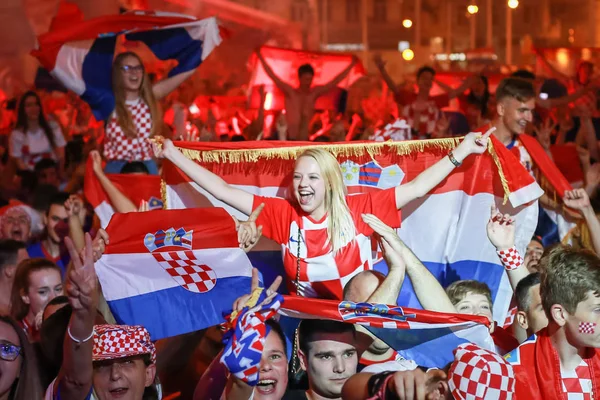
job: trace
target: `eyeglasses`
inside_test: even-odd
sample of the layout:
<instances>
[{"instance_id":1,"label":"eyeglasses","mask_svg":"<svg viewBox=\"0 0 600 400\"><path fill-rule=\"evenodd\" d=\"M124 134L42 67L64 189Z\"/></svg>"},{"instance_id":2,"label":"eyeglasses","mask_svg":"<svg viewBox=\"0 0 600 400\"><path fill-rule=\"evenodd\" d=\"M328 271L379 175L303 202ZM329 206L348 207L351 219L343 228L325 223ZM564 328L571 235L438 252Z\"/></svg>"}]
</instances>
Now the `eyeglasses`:
<instances>
[{"instance_id":1,"label":"eyeglasses","mask_svg":"<svg viewBox=\"0 0 600 400\"><path fill-rule=\"evenodd\" d=\"M121 66L122 71L126 72L127 73L134 73L141 72L143 71L143 67L142 65L132 66L128 65L125 65Z\"/></svg>"},{"instance_id":2,"label":"eyeglasses","mask_svg":"<svg viewBox=\"0 0 600 400\"><path fill-rule=\"evenodd\" d=\"M13 344L9 343L0 343L0 359L7 361L13 361L21 354L22 350L22 348Z\"/></svg>"}]
</instances>

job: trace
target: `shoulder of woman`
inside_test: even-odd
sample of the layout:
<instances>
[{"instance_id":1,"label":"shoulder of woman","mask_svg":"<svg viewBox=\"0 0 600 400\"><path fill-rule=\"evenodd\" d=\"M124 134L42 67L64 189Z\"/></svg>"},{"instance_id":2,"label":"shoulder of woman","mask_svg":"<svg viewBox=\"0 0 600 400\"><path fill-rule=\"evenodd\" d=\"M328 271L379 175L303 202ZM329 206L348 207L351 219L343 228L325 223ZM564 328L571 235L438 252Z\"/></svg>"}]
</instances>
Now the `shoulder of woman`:
<instances>
[{"instance_id":1,"label":"shoulder of woman","mask_svg":"<svg viewBox=\"0 0 600 400\"><path fill-rule=\"evenodd\" d=\"M10 134L10 138L21 138L24 136L24 132L20 129L16 129L16 127Z\"/></svg>"}]
</instances>

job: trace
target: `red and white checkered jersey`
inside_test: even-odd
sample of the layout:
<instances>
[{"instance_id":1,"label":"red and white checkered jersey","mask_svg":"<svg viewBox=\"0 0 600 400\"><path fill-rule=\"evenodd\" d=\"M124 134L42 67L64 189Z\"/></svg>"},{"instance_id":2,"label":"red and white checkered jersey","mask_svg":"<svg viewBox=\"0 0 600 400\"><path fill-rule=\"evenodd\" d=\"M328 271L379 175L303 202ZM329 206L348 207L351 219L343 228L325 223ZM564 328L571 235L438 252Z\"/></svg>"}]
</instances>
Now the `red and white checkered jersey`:
<instances>
[{"instance_id":1,"label":"red and white checkered jersey","mask_svg":"<svg viewBox=\"0 0 600 400\"><path fill-rule=\"evenodd\" d=\"M152 148L146 139L150 138L152 127L152 118L149 107L140 97L137 100L125 102L131 114L136 132L136 137L132 138L125 135L118 123L116 114L114 111L106 127L106 140L104 148L104 155L106 159L110 161L119 160L131 162L134 161L144 161L152 159Z\"/></svg>"},{"instance_id":2,"label":"red and white checkered jersey","mask_svg":"<svg viewBox=\"0 0 600 400\"><path fill-rule=\"evenodd\" d=\"M562 386L563 392L567 394L567 400L593 400L592 392L593 388L590 369L587 363L583 359L581 363L575 370L567 371L561 370Z\"/></svg>"},{"instance_id":3,"label":"red and white checkered jersey","mask_svg":"<svg viewBox=\"0 0 600 400\"><path fill-rule=\"evenodd\" d=\"M346 200L356 227L357 235L334 255L327 236L328 216L324 216L320 221L316 221L286 200L281 198L254 196L253 209L264 202L265 206L256 223L263 226L263 235L273 240L282 246L283 260L288 288L291 293L296 294L295 282L297 271L297 256L299 250L300 258L300 275L299 284L302 289L302 296L329 299L342 299L343 286L354 276L362 271L371 269L373 263L369 236L373 234L373 230L362 220L361 214L368 213L375 215L389 226L397 229L400 225L400 214L396 207L395 187L383 191L347 196Z\"/></svg>"}]
</instances>

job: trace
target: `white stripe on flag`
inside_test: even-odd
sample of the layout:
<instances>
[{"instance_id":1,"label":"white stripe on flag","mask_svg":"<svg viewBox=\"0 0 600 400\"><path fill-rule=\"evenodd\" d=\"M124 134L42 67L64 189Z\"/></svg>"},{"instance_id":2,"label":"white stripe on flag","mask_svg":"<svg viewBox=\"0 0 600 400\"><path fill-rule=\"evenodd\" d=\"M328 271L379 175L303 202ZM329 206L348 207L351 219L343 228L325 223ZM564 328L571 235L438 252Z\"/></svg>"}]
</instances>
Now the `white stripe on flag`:
<instances>
[{"instance_id":1,"label":"white stripe on flag","mask_svg":"<svg viewBox=\"0 0 600 400\"><path fill-rule=\"evenodd\" d=\"M95 265L106 301L112 301L162 290L180 286L155 259L152 253L129 253L127 254L105 254ZM220 248L216 249L192 250L197 260L213 269L218 279L238 276L251 277L252 266L244 251L238 248Z\"/></svg>"},{"instance_id":2,"label":"white stripe on flag","mask_svg":"<svg viewBox=\"0 0 600 400\"><path fill-rule=\"evenodd\" d=\"M60 49L56 58L55 68L50 72L69 89L81 96L86 91L86 86L82 76L82 70L84 61L94 41L93 39L66 43Z\"/></svg>"},{"instance_id":3,"label":"white stripe on flag","mask_svg":"<svg viewBox=\"0 0 600 400\"><path fill-rule=\"evenodd\" d=\"M105 230L115 212L111 204L106 201L104 201L94 208L95 215L96 214L100 220L101 228Z\"/></svg>"}]
</instances>

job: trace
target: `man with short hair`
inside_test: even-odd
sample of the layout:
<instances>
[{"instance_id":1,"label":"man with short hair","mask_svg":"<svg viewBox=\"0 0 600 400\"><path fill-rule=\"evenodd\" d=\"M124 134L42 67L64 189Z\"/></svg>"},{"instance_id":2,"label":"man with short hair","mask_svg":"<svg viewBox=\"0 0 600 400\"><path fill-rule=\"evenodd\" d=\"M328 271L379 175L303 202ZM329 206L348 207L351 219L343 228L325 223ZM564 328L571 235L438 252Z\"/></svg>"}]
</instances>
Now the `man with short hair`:
<instances>
[{"instance_id":1,"label":"man with short hair","mask_svg":"<svg viewBox=\"0 0 600 400\"><path fill-rule=\"evenodd\" d=\"M282 91L285 97L286 118L288 127L287 140L294 140L307 141L309 137L309 125L315 113L315 104L318 98L336 87L350 72L358 62L358 58L355 55L348 67L330 81L324 85L311 87L315 72L313 68L310 64L304 64L298 68L298 76L299 86L295 88L285 82L273 71L264 58L259 50L257 55L266 73L273 81L278 89Z\"/></svg>"},{"instance_id":2,"label":"man with short hair","mask_svg":"<svg viewBox=\"0 0 600 400\"><path fill-rule=\"evenodd\" d=\"M64 276L68 262L68 258L65 254L61 254L61 245L64 236L68 235L68 218L69 216L64 204L69 198L69 194L61 192L53 196L44 216L45 229L43 237L39 242L31 244L27 249L28 253L31 258L44 258L50 260L60 267Z\"/></svg>"},{"instance_id":3,"label":"man with short hair","mask_svg":"<svg viewBox=\"0 0 600 400\"><path fill-rule=\"evenodd\" d=\"M406 139L423 139L438 133L437 125L442 114L441 109L449 106L450 100L460 95L476 83L479 78L475 76L471 76L464 81L458 88L454 89L435 80L436 71L432 67L426 66L421 66L416 73L418 93L415 93L407 90L403 90L398 87L385 69L385 63L380 56L375 56L374 61L387 85L394 94L396 102L404 108L399 108L402 117L406 119L408 124L412 127L412 137ZM438 83L446 93L435 96L430 95L434 82Z\"/></svg>"},{"instance_id":4,"label":"man with short hair","mask_svg":"<svg viewBox=\"0 0 600 400\"><path fill-rule=\"evenodd\" d=\"M354 325L331 320L317 320L307 319L300 323L298 335L299 345L298 355L301 368L307 373L309 389L305 392L297 390L291 391L284 396L284 400L309 399L341 399L342 388L347 379L356 373L358 362L358 351L356 347L357 334Z\"/></svg>"},{"instance_id":5,"label":"man with short hair","mask_svg":"<svg viewBox=\"0 0 600 400\"><path fill-rule=\"evenodd\" d=\"M8 205L0 208L0 239L12 239L17 241L26 242L30 240L32 233L32 221L35 211L30 207L18 201L11 200Z\"/></svg>"},{"instance_id":6,"label":"man with short hair","mask_svg":"<svg viewBox=\"0 0 600 400\"><path fill-rule=\"evenodd\" d=\"M0 239L0 315L5 315L10 313L11 294L17 265L22 261L29 258L24 243L10 239Z\"/></svg>"},{"instance_id":7,"label":"man with short hair","mask_svg":"<svg viewBox=\"0 0 600 400\"><path fill-rule=\"evenodd\" d=\"M546 266L541 275L540 291L543 307L549 321L548 327L543 329L522 344L505 358L513 365L517 381L516 390L517 398L535 399L572 398L599 398L600 362L600 259L588 251L578 251L568 246L558 245L546 252L541 262Z\"/></svg>"},{"instance_id":8,"label":"man with short hair","mask_svg":"<svg viewBox=\"0 0 600 400\"><path fill-rule=\"evenodd\" d=\"M526 253L524 259L524 266L531 274L539 272L538 265L539 261L542 256L544 251L544 247L540 237L534 236L528 245L526 249Z\"/></svg>"},{"instance_id":9,"label":"man with short hair","mask_svg":"<svg viewBox=\"0 0 600 400\"><path fill-rule=\"evenodd\" d=\"M34 167L34 171L36 176L37 185L50 185L55 187L58 189L61 185L59 174L59 167L56 161L52 159L48 158L49 159L43 159L36 163Z\"/></svg>"},{"instance_id":10,"label":"man with short hair","mask_svg":"<svg viewBox=\"0 0 600 400\"><path fill-rule=\"evenodd\" d=\"M515 296L517 301L518 311L516 316L517 322L522 329L526 331L528 337L544 328L548 325L548 319L543 308L540 293L540 274L536 272L531 274L524 278L519 282L515 291Z\"/></svg>"}]
</instances>

